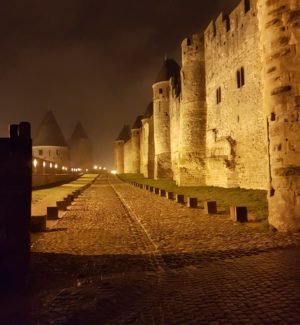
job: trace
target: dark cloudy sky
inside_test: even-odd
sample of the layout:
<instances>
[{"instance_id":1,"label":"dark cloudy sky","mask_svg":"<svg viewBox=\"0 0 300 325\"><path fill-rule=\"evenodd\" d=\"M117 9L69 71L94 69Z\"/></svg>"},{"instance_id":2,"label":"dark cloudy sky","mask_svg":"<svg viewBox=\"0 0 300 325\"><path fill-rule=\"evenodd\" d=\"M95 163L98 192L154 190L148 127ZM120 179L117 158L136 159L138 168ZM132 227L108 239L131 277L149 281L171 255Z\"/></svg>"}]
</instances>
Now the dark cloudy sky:
<instances>
[{"instance_id":1,"label":"dark cloudy sky","mask_svg":"<svg viewBox=\"0 0 300 325\"><path fill-rule=\"evenodd\" d=\"M8 124L24 120L32 122L33 134L47 109L52 109L65 136L68 140L77 120L81 121L93 142L95 157L97 162L111 168L113 164L112 142L118 134L124 123L132 124L136 116L143 113L147 105L151 100L151 84L161 66L165 53L180 61L180 44L183 38L201 30L221 11L228 12L240 1L231 0L107 0L0 0L0 136L6 136Z\"/></svg>"}]
</instances>

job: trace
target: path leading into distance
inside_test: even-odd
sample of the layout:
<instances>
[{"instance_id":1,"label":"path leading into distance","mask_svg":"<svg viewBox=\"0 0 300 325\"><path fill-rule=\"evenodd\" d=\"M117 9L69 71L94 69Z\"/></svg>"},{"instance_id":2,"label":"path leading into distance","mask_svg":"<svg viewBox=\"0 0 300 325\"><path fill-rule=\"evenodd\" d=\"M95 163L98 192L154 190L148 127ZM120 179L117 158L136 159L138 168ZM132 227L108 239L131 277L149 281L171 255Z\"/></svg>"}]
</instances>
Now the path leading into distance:
<instances>
[{"instance_id":1,"label":"path leading into distance","mask_svg":"<svg viewBox=\"0 0 300 325\"><path fill-rule=\"evenodd\" d=\"M300 236L282 234L247 225L234 224L226 215L205 216L202 209L191 209L122 182L110 175L99 179L80 197L50 231L34 236L32 246L32 261L31 316L33 324L255 324L270 323L287 324L300 323Z\"/></svg>"}]
</instances>

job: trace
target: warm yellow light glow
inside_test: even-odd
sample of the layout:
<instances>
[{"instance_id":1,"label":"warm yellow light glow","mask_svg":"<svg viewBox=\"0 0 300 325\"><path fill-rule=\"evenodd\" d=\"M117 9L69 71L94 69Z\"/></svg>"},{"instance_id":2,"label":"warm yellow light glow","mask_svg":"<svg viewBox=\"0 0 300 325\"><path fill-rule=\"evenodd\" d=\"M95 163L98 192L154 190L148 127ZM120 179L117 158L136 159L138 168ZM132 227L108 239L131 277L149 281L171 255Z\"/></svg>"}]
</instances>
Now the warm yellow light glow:
<instances>
[{"instance_id":1,"label":"warm yellow light glow","mask_svg":"<svg viewBox=\"0 0 300 325\"><path fill-rule=\"evenodd\" d=\"M55 167L56 170L58 167L58 165L56 163L54 167Z\"/></svg>"},{"instance_id":2,"label":"warm yellow light glow","mask_svg":"<svg viewBox=\"0 0 300 325\"><path fill-rule=\"evenodd\" d=\"M104 167L103 170L106 170L108 168Z\"/></svg>"},{"instance_id":3,"label":"warm yellow light glow","mask_svg":"<svg viewBox=\"0 0 300 325\"><path fill-rule=\"evenodd\" d=\"M112 169L111 174L116 175L117 173L117 171L115 170L113 170Z\"/></svg>"},{"instance_id":4,"label":"warm yellow light glow","mask_svg":"<svg viewBox=\"0 0 300 325\"><path fill-rule=\"evenodd\" d=\"M51 162L50 164L50 168L52 168L53 164Z\"/></svg>"},{"instance_id":5,"label":"warm yellow light glow","mask_svg":"<svg viewBox=\"0 0 300 325\"><path fill-rule=\"evenodd\" d=\"M43 165L44 169L46 166L46 162L44 160Z\"/></svg>"},{"instance_id":6,"label":"warm yellow light glow","mask_svg":"<svg viewBox=\"0 0 300 325\"><path fill-rule=\"evenodd\" d=\"M98 168L98 166L96 164L94 167L94 170L97 170Z\"/></svg>"},{"instance_id":7,"label":"warm yellow light glow","mask_svg":"<svg viewBox=\"0 0 300 325\"><path fill-rule=\"evenodd\" d=\"M33 161L33 166L36 168L38 164L38 162L35 158Z\"/></svg>"}]
</instances>

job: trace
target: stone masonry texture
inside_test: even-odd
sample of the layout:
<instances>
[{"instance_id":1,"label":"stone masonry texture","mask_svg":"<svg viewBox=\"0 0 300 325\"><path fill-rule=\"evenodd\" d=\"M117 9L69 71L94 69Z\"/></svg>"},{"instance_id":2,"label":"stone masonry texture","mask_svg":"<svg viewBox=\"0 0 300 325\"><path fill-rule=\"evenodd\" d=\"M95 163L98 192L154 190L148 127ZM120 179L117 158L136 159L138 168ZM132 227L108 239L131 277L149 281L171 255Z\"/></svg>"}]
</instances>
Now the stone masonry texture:
<instances>
[{"instance_id":1,"label":"stone masonry texture","mask_svg":"<svg viewBox=\"0 0 300 325\"><path fill-rule=\"evenodd\" d=\"M169 80L159 81L153 84L153 130L144 126L143 138L139 149L144 161L138 171L148 178L151 174L143 151L146 143L150 143L146 136L154 140L154 179L171 178L180 186L214 186L269 190L269 222L279 231L300 231L300 132L299 105L300 63L298 45L300 38L300 0L242 0L229 15L220 14L217 19L209 24L203 33L193 35L182 42L182 64L180 76L170 75ZM125 145L123 163L130 162L136 155L136 148L131 145L133 137ZM132 165L128 164L127 172L136 172Z\"/></svg>"}]
</instances>

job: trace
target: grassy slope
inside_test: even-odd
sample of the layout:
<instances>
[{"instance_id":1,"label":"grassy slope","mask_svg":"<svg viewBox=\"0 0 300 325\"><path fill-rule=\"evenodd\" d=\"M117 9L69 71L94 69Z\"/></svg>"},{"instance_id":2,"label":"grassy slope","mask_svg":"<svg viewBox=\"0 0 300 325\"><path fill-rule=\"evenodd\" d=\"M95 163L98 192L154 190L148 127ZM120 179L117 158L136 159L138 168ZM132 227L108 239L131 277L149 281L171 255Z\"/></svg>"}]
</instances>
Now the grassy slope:
<instances>
[{"instance_id":1,"label":"grassy slope","mask_svg":"<svg viewBox=\"0 0 300 325\"><path fill-rule=\"evenodd\" d=\"M184 194L191 197L197 197L200 202L201 207L201 202L210 200L217 201L219 211L227 211L231 205L247 206L249 213L249 215L255 217L256 220L262 220L267 218L268 211L267 202L267 191L259 190L249 190L237 188L229 188L231 189L210 186L200 187L180 187L176 186L175 182L170 180L156 180L144 178L141 174L123 174L118 176L121 180L128 182L133 181L142 184L146 184L177 193Z\"/></svg>"}]
</instances>

